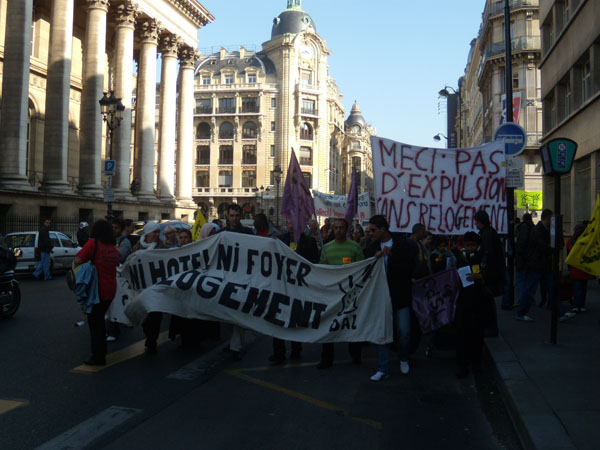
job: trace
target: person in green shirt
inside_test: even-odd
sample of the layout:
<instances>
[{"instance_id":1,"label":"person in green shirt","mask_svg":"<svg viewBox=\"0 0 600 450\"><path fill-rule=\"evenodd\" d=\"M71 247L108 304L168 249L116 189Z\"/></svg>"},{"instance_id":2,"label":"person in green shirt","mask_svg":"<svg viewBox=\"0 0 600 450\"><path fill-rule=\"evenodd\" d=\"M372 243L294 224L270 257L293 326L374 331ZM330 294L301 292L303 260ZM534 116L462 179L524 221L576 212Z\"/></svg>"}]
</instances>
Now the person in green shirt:
<instances>
[{"instance_id":1,"label":"person in green shirt","mask_svg":"<svg viewBox=\"0 0 600 450\"><path fill-rule=\"evenodd\" d=\"M359 244L351 240L347 239L348 224L344 218L336 218L333 222L333 226L334 240L324 245L321 254L320 263L325 264L340 265L353 263L364 259L363 251ZM317 366L318 369L325 369L333 366L334 350L334 343L325 343L322 347L321 361ZM362 343L358 342L349 342L349 352L352 358L354 364L361 364L361 355Z\"/></svg>"}]
</instances>

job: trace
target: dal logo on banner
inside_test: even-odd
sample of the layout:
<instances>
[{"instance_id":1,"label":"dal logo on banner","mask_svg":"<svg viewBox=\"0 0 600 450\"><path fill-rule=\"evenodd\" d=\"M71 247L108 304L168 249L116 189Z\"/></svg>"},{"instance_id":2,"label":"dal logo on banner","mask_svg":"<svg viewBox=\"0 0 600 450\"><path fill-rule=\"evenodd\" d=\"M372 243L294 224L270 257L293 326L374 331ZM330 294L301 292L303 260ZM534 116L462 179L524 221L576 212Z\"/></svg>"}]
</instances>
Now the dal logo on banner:
<instances>
[{"instance_id":1,"label":"dal logo on banner","mask_svg":"<svg viewBox=\"0 0 600 450\"><path fill-rule=\"evenodd\" d=\"M380 344L392 342L392 309L383 258L372 258L351 264L335 266L313 264L297 254L279 240L235 233L224 232L180 248L153 250L133 253L119 270L128 287L130 302L124 312L134 324L142 323L149 312L160 311L187 318L224 321L282 339L303 342L359 342L366 341Z\"/></svg>"},{"instance_id":2,"label":"dal logo on banner","mask_svg":"<svg viewBox=\"0 0 600 450\"><path fill-rule=\"evenodd\" d=\"M460 234L475 230L473 215L480 209L488 212L492 226L500 233L507 233L506 182L506 162L503 142L493 142L480 147L456 149L439 149L413 146L378 137L371 137L377 213L385 216L393 232L411 232L414 224L423 223L430 232L444 234Z\"/></svg>"}]
</instances>

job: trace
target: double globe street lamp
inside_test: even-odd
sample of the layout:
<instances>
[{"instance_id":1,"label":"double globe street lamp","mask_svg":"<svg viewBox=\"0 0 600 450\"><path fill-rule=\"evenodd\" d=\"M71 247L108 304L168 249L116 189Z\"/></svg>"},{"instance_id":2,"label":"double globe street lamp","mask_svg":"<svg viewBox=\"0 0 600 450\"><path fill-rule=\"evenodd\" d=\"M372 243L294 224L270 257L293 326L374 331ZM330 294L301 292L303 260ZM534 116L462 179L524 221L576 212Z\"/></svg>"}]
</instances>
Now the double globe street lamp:
<instances>
[{"instance_id":1,"label":"double globe street lamp","mask_svg":"<svg viewBox=\"0 0 600 450\"><path fill-rule=\"evenodd\" d=\"M112 155L114 130L118 128L123 118L123 114L125 107L120 98L115 97L114 92L110 91L108 94L105 92L103 96L99 101L103 121L106 122L109 141L108 161L112 161ZM108 199L107 204L107 220L111 222L113 218L112 203L113 196L112 187L112 175L115 169L113 161L112 172L111 170L107 176L107 195L105 197Z\"/></svg>"},{"instance_id":2,"label":"double globe street lamp","mask_svg":"<svg viewBox=\"0 0 600 450\"><path fill-rule=\"evenodd\" d=\"M458 110L458 146L456 140L456 129L449 126L448 131L450 138L446 137L448 141L448 148L462 147L462 116L461 118L462 104L461 93L460 88L457 90L450 86L446 85L443 89L438 92L439 96L446 98L449 104L452 100L456 99L456 106ZM448 107L448 113L452 113L451 112ZM438 139L433 138L437 141L439 141L439 137Z\"/></svg>"}]
</instances>

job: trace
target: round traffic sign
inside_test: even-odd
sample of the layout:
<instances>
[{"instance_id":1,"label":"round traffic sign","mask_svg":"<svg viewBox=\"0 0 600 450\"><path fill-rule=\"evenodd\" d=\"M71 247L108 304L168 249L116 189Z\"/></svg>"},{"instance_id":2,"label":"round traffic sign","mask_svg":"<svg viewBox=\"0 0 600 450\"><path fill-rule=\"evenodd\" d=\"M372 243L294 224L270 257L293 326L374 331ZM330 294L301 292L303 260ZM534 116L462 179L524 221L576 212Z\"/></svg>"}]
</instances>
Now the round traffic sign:
<instances>
[{"instance_id":1,"label":"round traffic sign","mask_svg":"<svg viewBox=\"0 0 600 450\"><path fill-rule=\"evenodd\" d=\"M526 145L526 133L524 129L516 123L506 122L497 128L494 134L494 140L500 140L505 142L505 154L509 156L515 156L520 154L524 149Z\"/></svg>"}]
</instances>

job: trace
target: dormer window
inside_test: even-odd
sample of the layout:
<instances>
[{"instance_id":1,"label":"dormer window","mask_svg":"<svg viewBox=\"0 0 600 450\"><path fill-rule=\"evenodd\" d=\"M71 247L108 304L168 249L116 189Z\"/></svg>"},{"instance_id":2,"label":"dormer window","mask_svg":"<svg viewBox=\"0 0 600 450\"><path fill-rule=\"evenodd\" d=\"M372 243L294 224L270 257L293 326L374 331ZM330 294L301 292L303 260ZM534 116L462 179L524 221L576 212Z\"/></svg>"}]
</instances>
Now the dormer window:
<instances>
[{"instance_id":1,"label":"dormer window","mask_svg":"<svg viewBox=\"0 0 600 450\"><path fill-rule=\"evenodd\" d=\"M248 82L249 84L253 84L257 82L257 75L254 73L250 74L248 74Z\"/></svg>"},{"instance_id":2,"label":"dormer window","mask_svg":"<svg viewBox=\"0 0 600 450\"><path fill-rule=\"evenodd\" d=\"M224 77L224 83L227 84L234 84L234 75L232 74L225 74Z\"/></svg>"}]
</instances>

